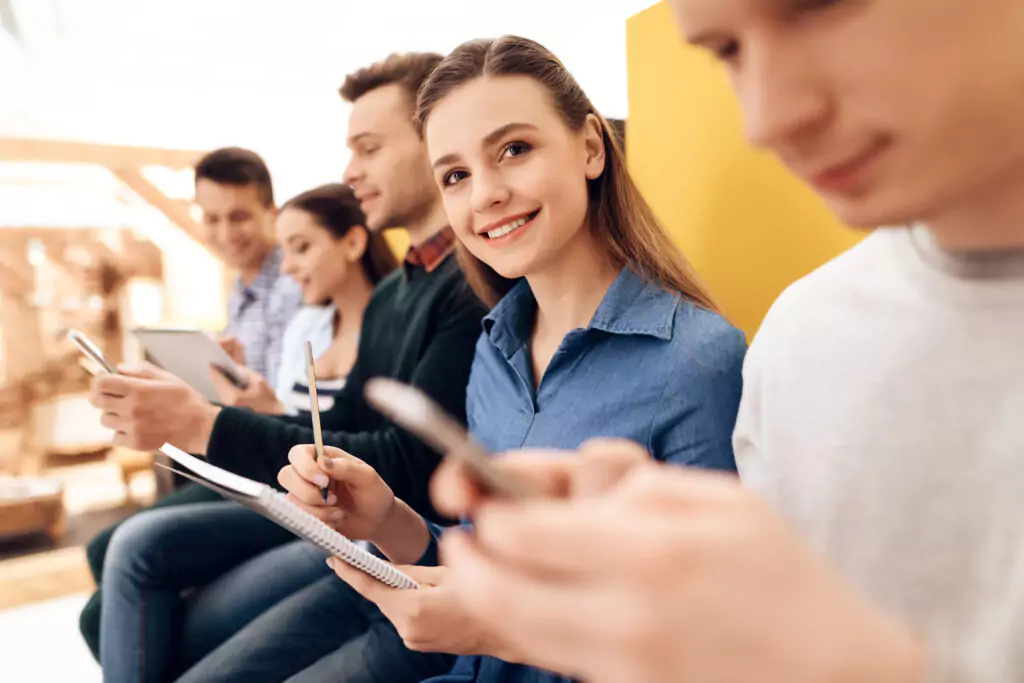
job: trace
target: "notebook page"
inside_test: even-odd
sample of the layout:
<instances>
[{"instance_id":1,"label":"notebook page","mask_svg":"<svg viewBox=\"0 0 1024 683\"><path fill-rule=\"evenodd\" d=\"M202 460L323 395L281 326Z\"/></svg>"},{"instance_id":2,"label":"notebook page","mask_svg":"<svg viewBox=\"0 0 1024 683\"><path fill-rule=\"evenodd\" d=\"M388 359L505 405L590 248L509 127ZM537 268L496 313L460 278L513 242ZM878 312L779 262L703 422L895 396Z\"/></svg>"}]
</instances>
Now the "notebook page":
<instances>
[{"instance_id":1,"label":"notebook page","mask_svg":"<svg viewBox=\"0 0 1024 683\"><path fill-rule=\"evenodd\" d=\"M214 483L240 494L258 498L265 487L260 483L222 469L193 456L168 443L161 446L160 451L174 461Z\"/></svg>"}]
</instances>

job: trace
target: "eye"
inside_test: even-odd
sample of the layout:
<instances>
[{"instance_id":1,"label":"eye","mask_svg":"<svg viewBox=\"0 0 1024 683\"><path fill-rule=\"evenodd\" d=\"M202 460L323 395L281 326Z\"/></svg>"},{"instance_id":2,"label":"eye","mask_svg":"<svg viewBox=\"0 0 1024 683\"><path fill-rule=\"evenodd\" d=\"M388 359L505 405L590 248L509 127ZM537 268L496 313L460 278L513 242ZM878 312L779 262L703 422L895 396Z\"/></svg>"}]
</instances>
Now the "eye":
<instances>
[{"instance_id":1,"label":"eye","mask_svg":"<svg viewBox=\"0 0 1024 683\"><path fill-rule=\"evenodd\" d=\"M442 183L443 186L448 187L455 185L466 177L468 177L468 173L463 170L453 170L448 172L443 176Z\"/></svg>"},{"instance_id":2,"label":"eye","mask_svg":"<svg viewBox=\"0 0 1024 683\"><path fill-rule=\"evenodd\" d=\"M730 40L724 42L719 45L712 46L711 50L717 59L723 62L729 62L733 61L739 56L740 50L739 42L735 40Z\"/></svg>"},{"instance_id":3,"label":"eye","mask_svg":"<svg viewBox=\"0 0 1024 683\"><path fill-rule=\"evenodd\" d=\"M309 247L309 243L299 243L295 248L295 252L300 255L306 252Z\"/></svg>"},{"instance_id":4,"label":"eye","mask_svg":"<svg viewBox=\"0 0 1024 683\"><path fill-rule=\"evenodd\" d=\"M793 7L798 11L809 11L828 8L837 5L842 4L843 0L796 0Z\"/></svg>"},{"instance_id":5,"label":"eye","mask_svg":"<svg viewBox=\"0 0 1024 683\"><path fill-rule=\"evenodd\" d=\"M501 158L510 158L519 156L531 150L531 146L524 142L517 141L507 144L502 151Z\"/></svg>"}]
</instances>

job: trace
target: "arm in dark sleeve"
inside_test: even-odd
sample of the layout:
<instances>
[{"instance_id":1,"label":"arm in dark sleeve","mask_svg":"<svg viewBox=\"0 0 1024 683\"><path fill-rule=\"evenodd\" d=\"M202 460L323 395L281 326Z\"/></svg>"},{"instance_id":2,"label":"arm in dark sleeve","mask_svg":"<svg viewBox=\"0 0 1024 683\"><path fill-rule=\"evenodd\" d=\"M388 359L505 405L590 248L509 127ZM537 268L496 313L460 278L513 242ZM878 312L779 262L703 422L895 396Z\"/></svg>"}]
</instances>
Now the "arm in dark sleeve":
<instances>
[{"instance_id":1,"label":"arm in dark sleeve","mask_svg":"<svg viewBox=\"0 0 1024 683\"><path fill-rule=\"evenodd\" d=\"M280 420L270 420L247 411L228 408L222 411L216 422L207 451L207 458L216 465L275 486L278 471L287 464L288 451L295 445L314 443L311 427ZM429 478L441 458L438 454L407 432L389 423L385 428L370 432L324 431L324 444L345 450L372 465L398 496L429 519L439 519L430 504L427 492ZM463 297L453 297L452 304L462 307L446 316L421 357L410 382L425 392L456 418L465 420L465 394L474 347L479 331L479 309L464 303Z\"/></svg>"}]
</instances>

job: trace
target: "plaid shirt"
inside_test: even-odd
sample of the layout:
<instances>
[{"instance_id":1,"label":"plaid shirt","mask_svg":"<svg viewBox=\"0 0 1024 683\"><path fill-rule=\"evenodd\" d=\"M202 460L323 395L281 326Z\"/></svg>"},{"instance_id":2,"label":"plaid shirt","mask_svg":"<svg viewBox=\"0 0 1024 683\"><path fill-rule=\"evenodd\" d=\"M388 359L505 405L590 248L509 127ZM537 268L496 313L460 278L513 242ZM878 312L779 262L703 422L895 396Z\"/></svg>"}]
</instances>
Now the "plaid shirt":
<instances>
[{"instance_id":1,"label":"plaid shirt","mask_svg":"<svg viewBox=\"0 0 1024 683\"><path fill-rule=\"evenodd\" d=\"M280 273L280 267L283 256L280 249L274 249L251 284L246 287L240 278L236 280L228 301L228 323L225 333L237 337L245 348L246 365L272 383L276 380L280 359L282 338L285 328L295 313L302 305L301 290L291 278Z\"/></svg>"},{"instance_id":2,"label":"plaid shirt","mask_svg":"<svg viewBox=\"0 0 1024 683\"><path fill-rule=\"evenodd\" d=\"M407 273L411 268L422 267L429 273L436 269L455 248L456 240L454 233L450 227L446 227L431 237L421 245L409 249L405 257L403 265Z\"/></svg>"}]
</instances>

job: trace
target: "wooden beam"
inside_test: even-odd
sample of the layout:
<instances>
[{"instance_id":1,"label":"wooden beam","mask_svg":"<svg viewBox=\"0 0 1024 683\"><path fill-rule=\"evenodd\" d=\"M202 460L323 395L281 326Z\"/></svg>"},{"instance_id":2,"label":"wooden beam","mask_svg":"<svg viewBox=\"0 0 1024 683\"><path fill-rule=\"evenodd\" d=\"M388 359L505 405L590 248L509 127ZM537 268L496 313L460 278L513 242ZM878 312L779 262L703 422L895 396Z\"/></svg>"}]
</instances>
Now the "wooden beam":
<instances>
[{"instance_id":1,"label":"wooden beam","mask_svg":"<svg viewBox=\"0 0 1024 683\"><path fill-rule=\"evenodd\" d=\"M143 199L158 210L172 222L203 246L216 257L216 253L211 250L205 239L204 232L201 227L190 215L187 202L173 199L166 195L139 171L135 169L111 169L111 173Z\"/></svg>"},{"instance_id":2,"label":"wooden beam","mask_svg":"<svg viewBox=\"0 0 1024 683\"><path fill-rule=\"evenodd\" d=\"M192 168L205 152L190 150L151 148L98 144L73 141L10 137L0 136L0 161L13 162L35 162L93 164L105 166L113 170L121 168L136 168L148 165L153 165L179 169Z\"/></svg>"}]
</instances>

